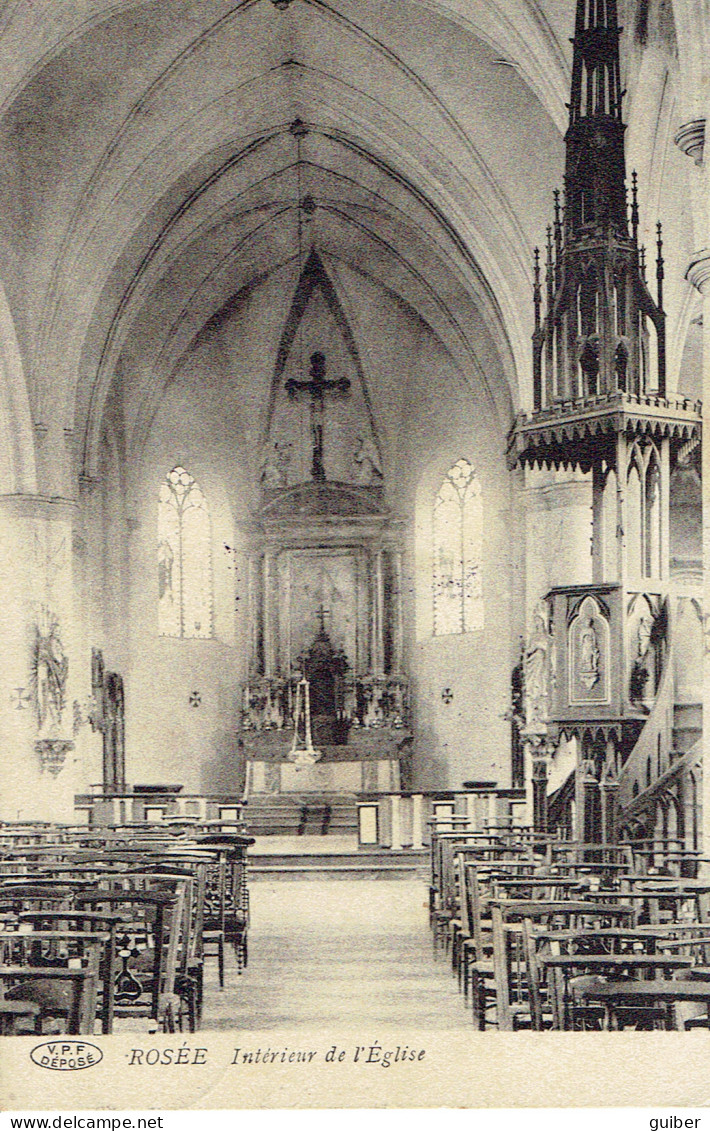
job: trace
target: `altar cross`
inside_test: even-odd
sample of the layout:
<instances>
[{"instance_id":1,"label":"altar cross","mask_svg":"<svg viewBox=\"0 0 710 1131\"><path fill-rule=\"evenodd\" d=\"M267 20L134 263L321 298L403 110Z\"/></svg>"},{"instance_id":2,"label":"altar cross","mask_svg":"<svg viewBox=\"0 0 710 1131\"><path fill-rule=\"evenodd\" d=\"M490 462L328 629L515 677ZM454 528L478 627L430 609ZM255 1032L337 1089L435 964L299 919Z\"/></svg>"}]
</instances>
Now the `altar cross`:
<instances>
[{"instance_id":1,"label":"altar cross","mask_svg":"<svg viewBox=\"0 0 710 1131\"><path fill-rule=\"evenodd\" d=\"M325 632L325 618L331 616L331 611L321 604L321 606L315 610L315 614L319 622L321 632Z\"/></svg>"},{"instance_id":2,"label":"altar cross","mask_svg":"<svg viewBox=\"0 0 710 1131\"><path fill-rule=\"evenodd\" d=\"M285 388L290 397L295 397L299 391L307 392L310 396L310 419L313 448L311 474L314 481L325 482L326 478L323 460L323 431L324 399L326 392L345 393L350 389L351 381L345 377L329 381L325 377L325 354L316 351L310 357L310 381L300 381L290 377L286 382Z\"/></svg>"}]
</instances>

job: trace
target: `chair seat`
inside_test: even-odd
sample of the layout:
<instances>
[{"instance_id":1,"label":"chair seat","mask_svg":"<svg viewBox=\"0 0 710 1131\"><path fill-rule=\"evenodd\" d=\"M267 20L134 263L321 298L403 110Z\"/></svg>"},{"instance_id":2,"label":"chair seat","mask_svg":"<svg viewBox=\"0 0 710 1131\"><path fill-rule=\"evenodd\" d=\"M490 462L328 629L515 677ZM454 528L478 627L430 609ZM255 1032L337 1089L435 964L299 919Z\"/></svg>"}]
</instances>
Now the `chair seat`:
<instances>
[{"instance_id":1,"label":"chair seat","mask_svg":"<svg viewBox=\"0 0 710 1131\"><path fill-rule=\"evenodd\" d=\"M34 1003L43 1014L55 1014L68 1015L74 1005L76 994L76 982L64 981L60 979L45 980L39 979L35 981L29 981L8 990L5 996L5 1003L13 1002Z\"/></svg>"}]
</instances>

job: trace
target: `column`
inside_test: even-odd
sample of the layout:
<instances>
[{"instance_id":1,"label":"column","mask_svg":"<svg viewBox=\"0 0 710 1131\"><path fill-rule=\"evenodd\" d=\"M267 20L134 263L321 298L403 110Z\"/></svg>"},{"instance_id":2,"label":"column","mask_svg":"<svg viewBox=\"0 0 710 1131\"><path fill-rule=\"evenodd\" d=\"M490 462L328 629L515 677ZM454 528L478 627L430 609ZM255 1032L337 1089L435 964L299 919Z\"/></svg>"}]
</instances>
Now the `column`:
<instances>
[{"instance_id":1,"label":"column","mask_svg":"<svg viewBox=\"0 0 710 1131\"><path fill-rule=\"evenodd\" d=\"M601 842L602 820L600 786L594 772L592 759L583 758L579 773L580 799L580 833L582 841L588 844Z\"/></svg>"},{"instance_id":2,"label":"column","mask_svg":"<svg viewBox=\"0 0 710 1131\"><path fill-rule=\"evenodd\" d=\"M248 621L248 649L247 678L260 669L260 662L258 638L259 634L259 625L261 613L259 597L260 588L259 561L255 552L249 552L247 559L247 599Z\"/></svg>"},{"instance_id":3,"label":"column","mask_svg":"<svg viewBox=\"0 0 710 1131\"><path fill-rule=\"evenodd\" d=\"M532 770L533 818L533 831L538 832L548 832L548 801L547 796L548 766L547 755L537 751L533 755Z\"/></svg>"},{"instance_id":4,"label":"column","mask_svg":"<svg viewBox=\"0 0 710 1131\"><path fill-rule=\"evenodd\" d=\"M412 849L418 851L423 849L423 839L422 816L423 808L422 806L423 798L421 794L414 794L411 799L412 803Z\"/></svg>"},{"instance_id":5,"label":"column","mask_svg":"<svg viewBox=\"0 0 710 1131\"><path fill-rule=\"evenodd\" d=\"M401 674L403 669L403 620L402 597L403 592L402 577L402 552L394 549L391 554L394 583L394 591L392 595L393 606L392 610L393 636L392 670L394 674Z\"/></svg>"},{"instance_id":6,"label":"column","mask_svg":"<svg viewBox=\"0 0 710 1131\"><path fill-rule=\"evenodd\" d=\"M273 549L267 549L264 554L262 563L263 573L263 608L264 674L268 677L273 677L276 671L277 657L277 624L273 590L275 582L275 554Z\"/></svg>"},{"instance_id":7,"label":"column","mask_svg":"<svg viewBox=\"0 0 710 1131\"><path fill-rule=\"evenodd\" d=\"M370 619L370 599L369 566L367 552L363 550L357 550L355 556L356 574L356 666L352 676L360 676L370 671L372 667L370 637L371 632Z\"/></svg>"},{"instance_id":8,"label":"column","mask_svg":"<svg viewBox=\"0 0 710 1131\"><path fill-rule=\"evenodd\" d=\"M660 459L660 480L659 485L660 497L659 501L660 507L659 519L660 529L659 533L660 549L660 579L664 587L668 585L670 578L670 442L668 437L662 437L658 443ZM652 561L651 577L655 576L656 570Z\"/></svg>"},{"instance_id":9,"label":"column","mask_svg":"<svg viewBox=\"0 0 710 1131\"><path fill-rule=\"evenodd\" d=\"M691 100L691 116L676 133L675 142L681 150L693 160L697 169L690 172L691 201L694 224L695 247L699 249L693 256L686 272L686 278L703 295L703 401L706 422L710 398L710 165L704 152L707 118L703 113L707 108L707 86L705 83L703 102ZM703 516L703 565L704 587L703 591L705 636L703 671L703 757L705 768L710 767L710 508L706 501L710 480L710 442L706 434L703 439L702 452ZM710 773L706 769L703 780L701 847L705 856L709 856L710 842ZM695 51L705 65L707 58L707 45L694 27L689 41L691 57ZM705 864L700 870L705 873L710 869ZM703 88L699 82L697 92Z\"/></svg>"},{"instance_id":10,"label":"column","mask_svg":"<svg viewBox=\"0 0 710 1131\"><path fill-rule=\"evenodd\" d=\"M81 639L77 641L81 667L81 684L77 691L83 720L76 737L82 778L88 784L101 782L104 739L102 728L89 725L89 714L101 709L101 703L94 703L94 690L92 684L92 648L99 647L106 654L103 613L104 583L102 496L101 481L95 477L84 475L79 477L79 511L78 520L81 533L81 549L76 562L77 567L74 583L75 595L83 614L78 629L81 633Z\"/></svg>"},{"instance_id":11,"label":"column","mask_svg":"<svg viewBox=\"0 0 710 1131\"><path fill-rule=\"evenodd\" d=\"M593 570L592 579L594 584L602 584L605 580L605 546L609 532L605 529L604 498L604 479L602 473L601 463L597 461L593 467L592 508L592 556Z\"/></svg>"},{"instance_id":12,"label":"column","mask_svg":"<svg viewBox=\"0 0 710 1131\"><path fill-rule=\"evenodd\" d=\"M402 851L402 845L401 817L400 806L401 799L398 794L390 795L391 817L391 838L392 842L391 847L392 851Z\"/></svg>"},{"instance_id":13,"label":"column","mask_svg":"<svg viewBox=\"0 0 710 1131\"><path fill-rule=\"evenodd\" d=\"M373 673L379 677L383 674L384 649L383 644L383 623L384 603L382 550L371 550L370 559L371 593L371 653L370 660Z\"/></svg>"},{"instance_id":14,"label":"column","mask_svg":"<svg viewBox=\"0 0 710 1131\"><path fill-rule=\"evenodd\" d=\"M600 783L601 807L601 838L603 843L610 844L618 844L618 803L617 799L619 786L618 781L607 778Z\"/></svg>"},{"instance_id":15,"label":"column","mask_svg":"<svg viewBox=\"0 0 710 1131\"><path fill-rule=\"evenodd\" d=\"M617 504L616 511L617 580L622 586L626 584L627 576L627 558L625 534L626 508L627 446L625 433L619 432L616 441Z\"/></svg>"},{"instance_id":16,"label":"column","mask_svg":"<svg viewBox=\"0 0 710 1131\"><path fill-rule=\"evenodd\" d=\"M466 797L466 806L467 828L470 830L474 830L478 829L476 807L477 809L477 795L473 793L469 793Z\"/></svg>"}]
</instances>

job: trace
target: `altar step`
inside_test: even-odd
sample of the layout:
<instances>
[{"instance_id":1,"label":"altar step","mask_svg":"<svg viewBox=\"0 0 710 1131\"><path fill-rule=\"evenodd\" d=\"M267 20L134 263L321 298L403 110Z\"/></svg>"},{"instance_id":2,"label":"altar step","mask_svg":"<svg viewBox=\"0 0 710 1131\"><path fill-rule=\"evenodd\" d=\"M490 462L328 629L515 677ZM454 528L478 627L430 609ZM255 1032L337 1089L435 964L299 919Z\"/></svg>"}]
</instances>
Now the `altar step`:
<instances>
[{"instance_id":1,"label":"altar step","mask_svg":"<svg viewBox=\"0 0 710 1131\"><path fill-rule=\"evenodd\" d=\"M302 838L304 851L297 853L292 851L280 853L274 852L260 853L257 844L249 855L249 881L272 881L321 879L346 880L425 880L429 873L429 854L425 851L404 850L394 853L387 850L363 850L327 852L310 852L308 842L313 838Z\"/></svg>"},{"instance_id":2,"label":"altar step","mask_svg":"<svg viewBox=\"0 0 710 1131\"><path fill-rule=\"evenodd\" d=\"M260 795L250 795L245 812L245 817L248 834L255 836L314 836L353 835L357 834L357 803L354 795L332 795L327 798L319 795L299 795L287 796L280 794L276 796Z\"/></svg>"}]
</instances>

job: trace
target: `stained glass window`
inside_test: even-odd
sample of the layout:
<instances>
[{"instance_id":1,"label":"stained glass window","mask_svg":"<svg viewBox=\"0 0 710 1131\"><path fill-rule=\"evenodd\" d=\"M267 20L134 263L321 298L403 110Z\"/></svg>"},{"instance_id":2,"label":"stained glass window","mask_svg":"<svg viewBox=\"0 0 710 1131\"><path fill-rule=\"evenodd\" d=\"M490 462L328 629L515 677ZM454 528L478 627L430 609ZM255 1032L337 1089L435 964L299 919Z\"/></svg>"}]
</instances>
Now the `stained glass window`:
<instances>
[{"instance_id":1,"label":"stained glass window","mask_svg":"<svg viewBox=\"0 0 710 1131\"><path fill-rule=\"evenodd\" d=\"M206 499L195 479L183 468L178 466L168 474L159 490L157 563L158 567L158 627L160 636L203 638L212 636L212 595L210 517Z\"/></svg>"},{"instance_id":2,"label":"stained glass window","mask_svg":"<svg viewBox=\"0 0 710 1131\"><path fill-rule=\"evenodd\" d=\"M441 635L468 632L483 629L483 603L481 574L482 506L480 482L472 465L464 458L458 460L448 472L436 496L433 519L433 621L434 635Z\"/></svg>"}]
</instances>

